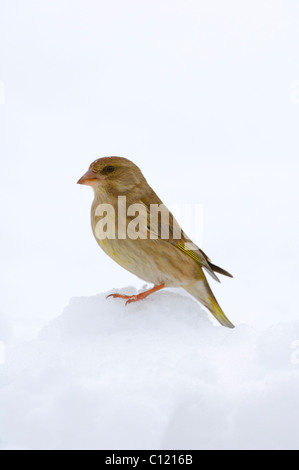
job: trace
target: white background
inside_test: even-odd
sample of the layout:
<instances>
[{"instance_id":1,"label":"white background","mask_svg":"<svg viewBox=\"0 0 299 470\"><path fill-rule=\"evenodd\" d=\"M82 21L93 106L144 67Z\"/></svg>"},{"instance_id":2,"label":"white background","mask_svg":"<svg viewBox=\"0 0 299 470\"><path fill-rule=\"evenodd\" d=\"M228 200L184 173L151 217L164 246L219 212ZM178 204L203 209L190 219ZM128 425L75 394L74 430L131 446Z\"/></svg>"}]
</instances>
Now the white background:
<instances>
[{"instance_id":1,"label":"white background","mask_svg":"<svg viewBox=\"0 0 299 470\"><path fill-rule=\"evenodd\" d=\"M1 198L1 311L4 325L18 337L30 337L52 318L58 316L72 296L86 296L129 285L140 288L144 283L113 263L98 247L91 233L89 216L92 194L89 188L76 186L76 182L92 161L101 156L118 155L133 159L165 204L202 204L204 211L204 238L202 247L215 263L235 274L235 280L225 279L220 287L211 281L220 303L232 322L262 328L278 322L298 318L297 294L298 280L298 156L299 152L298 131L299 117L298 2L294 0L237 0L131 1L60 0L44 1L2 0L0 10L0 79L5 88L5 104L0 104Z\"/></svg>"}]
</instances>

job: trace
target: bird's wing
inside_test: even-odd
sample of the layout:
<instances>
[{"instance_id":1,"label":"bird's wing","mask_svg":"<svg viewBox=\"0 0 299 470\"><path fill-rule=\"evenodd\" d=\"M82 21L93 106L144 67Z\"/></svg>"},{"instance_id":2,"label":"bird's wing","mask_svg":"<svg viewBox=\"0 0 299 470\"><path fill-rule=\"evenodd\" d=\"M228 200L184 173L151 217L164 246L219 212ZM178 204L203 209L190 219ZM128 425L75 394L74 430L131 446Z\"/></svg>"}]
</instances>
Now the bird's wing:
<instances>
[{"instance_id":1,"label":"bird's wing","mask_svg":"<svg viewBox=\"0 0 299 470\"><path fill-rule=\"evenodd\" d=\"M205 268L210 275L218 282L221 282L217 276L214 272L211 265L211 261L200 248L196 245L182 232L182 236L180 240L171 240L171 243L175 245L179 249L187 255L195 260L201 267Z\"/></svg>"},{"instance_id":2,"label":"bird's wing","mask_svg":"<svg viewBox=\"0 0 299 470\"><path fill-rule=\"evenodd\" d=\"M215 272L231 277L233 276L226 271L212 264L211 261L205 253L187 237L172 214L162 202L155 193L149 198L141 198L139 203L146 208L147 216L145 221L146 225L147 238L154 239L162 239L168 242L191 258L201 267L205 269L210 274L212 278L219 282L220 281ZM153 205L156 205L159 210L156 214L153 209ZM153 200L155 204L152 203ZM149 202L150 199L151 205Z\"/></svg>"}]
</instances>

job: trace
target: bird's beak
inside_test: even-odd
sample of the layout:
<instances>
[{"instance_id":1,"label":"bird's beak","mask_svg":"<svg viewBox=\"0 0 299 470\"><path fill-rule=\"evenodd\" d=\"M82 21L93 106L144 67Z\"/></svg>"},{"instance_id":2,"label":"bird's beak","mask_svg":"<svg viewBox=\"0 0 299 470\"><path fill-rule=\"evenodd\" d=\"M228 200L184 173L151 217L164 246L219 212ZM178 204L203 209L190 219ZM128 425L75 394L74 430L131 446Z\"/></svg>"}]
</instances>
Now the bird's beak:
<instances>
[{"instance_id":1,"label":"bird's beak","mask_svg":"<svg viewBox=\"0 0 299 470\"><path fill-rule=\"evenodd\" d=\"M77 183L77 184L93 186L97 180L97 174L91 170L88 170L79 180Z\"/></svg>"}]
</instances>

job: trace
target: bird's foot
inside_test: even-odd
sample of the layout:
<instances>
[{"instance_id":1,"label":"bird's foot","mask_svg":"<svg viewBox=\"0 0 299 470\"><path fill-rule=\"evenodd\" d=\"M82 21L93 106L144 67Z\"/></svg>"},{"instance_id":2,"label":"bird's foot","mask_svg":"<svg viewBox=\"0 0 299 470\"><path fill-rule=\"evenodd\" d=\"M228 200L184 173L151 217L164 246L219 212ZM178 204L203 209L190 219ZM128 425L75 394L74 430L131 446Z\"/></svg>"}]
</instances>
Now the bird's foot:
<instances>
[{"instance_id":1,"label":"bird's foot","mask_svg":"<svg viewBox=\"0 0 299 470\"><path fill-rule=\"evenodd\" d=\"M126 305L128 305L128 303L135 302L141 299L136 298L138 297L138 295L134 295L128 296L130 295L125 295L117 294L118 293L109 295L106 297L107 299L111 297L114 298L118 298L125 299L127 300Z\"/></svg>"},{"instance_id":2,"label":"bird's foot","mask_svg":"<svg viewBox=\"0 0 299 470\"><path fill-rule=\"evenodd\" d=\"M166 286L163 284L160 285L155 287L149 290L136 295L130 295L132 296L127 295L117 294L111 294L107 296L107 299L111 297L114 298L121 298L127 300L126 305L126 306L131 303L137 302L141 300L143 300L153 293L164 288Z\"/></svg>"}]
</instances>

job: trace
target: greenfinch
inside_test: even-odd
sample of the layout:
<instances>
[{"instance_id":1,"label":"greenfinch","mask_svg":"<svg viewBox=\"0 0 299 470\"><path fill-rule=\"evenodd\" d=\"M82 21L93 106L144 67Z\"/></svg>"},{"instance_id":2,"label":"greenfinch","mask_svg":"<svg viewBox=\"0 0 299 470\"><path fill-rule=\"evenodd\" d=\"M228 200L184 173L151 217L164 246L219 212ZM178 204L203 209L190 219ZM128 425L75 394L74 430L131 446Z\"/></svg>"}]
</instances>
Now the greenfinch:
<instances>
[{"instance_id":1,"label":"greenfinch","mask_svg":"<svg viewBox=\"0 0 299 470\"><path fill-rule=\"evenodd\" d=\"M99 245L117 263L135 275L149 283L155 284L152 289L137 295L128 296L112 293L112 297L126 299L126 304L144 299L153 293L167 287L182 287L206 307L224 327L235 328L226 316L219 305L208 283L204 270L216 280L220 282L216 273L232 277L227 271L213 264L203 251L194 244L183 231L173 216L147 182L140 169L128 159L119 157L105 157L97 160L90 165L89 169L77 183L91 186L94 191L94 199L91 211L92 230Z\"/></svg>"}]
</instances>

